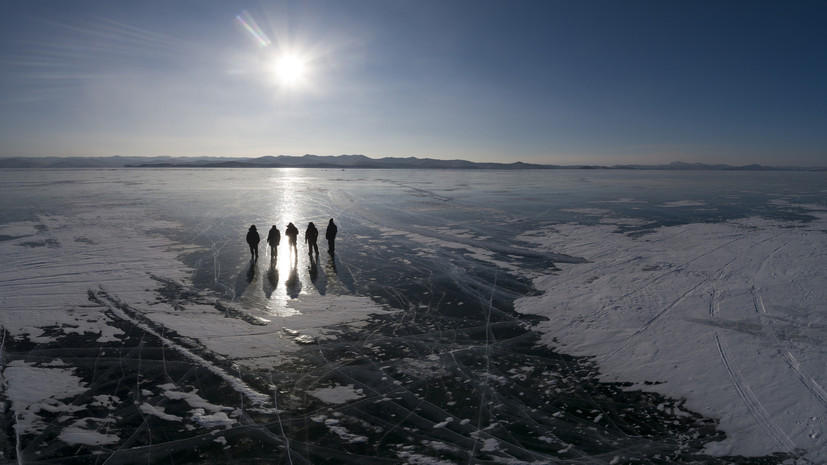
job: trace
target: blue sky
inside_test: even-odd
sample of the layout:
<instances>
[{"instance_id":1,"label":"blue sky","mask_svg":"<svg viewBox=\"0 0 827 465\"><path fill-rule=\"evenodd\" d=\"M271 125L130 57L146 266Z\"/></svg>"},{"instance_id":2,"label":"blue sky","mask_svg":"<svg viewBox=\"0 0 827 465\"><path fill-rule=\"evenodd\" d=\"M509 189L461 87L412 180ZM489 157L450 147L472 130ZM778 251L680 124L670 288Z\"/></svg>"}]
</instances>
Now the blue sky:
<instances>
[{"instance_id":1,"label":"blue sky","mask_svg":"<svg viewBox=\"0 0 827 465\"><path fill-rule=\"evenodd\" d=\"M342 154L564 164L668 163L674 161L744 164L827 166L827 1L442 1L438 0L256 1L41 1L5 0L0 3L0 156L167 155L190 156L335 155ZM293 58L296 69L278 68L285 55Z\"/></svg>"}]
</instances>

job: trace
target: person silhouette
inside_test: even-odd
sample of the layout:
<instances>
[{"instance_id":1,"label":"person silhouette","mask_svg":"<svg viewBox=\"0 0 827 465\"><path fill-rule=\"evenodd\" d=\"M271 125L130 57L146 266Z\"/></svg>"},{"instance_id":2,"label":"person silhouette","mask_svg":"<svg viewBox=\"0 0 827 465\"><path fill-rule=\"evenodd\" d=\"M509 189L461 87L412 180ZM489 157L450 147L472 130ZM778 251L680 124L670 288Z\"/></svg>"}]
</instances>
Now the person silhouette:
<instances>
[{"instance_id":1,"label":"person silhouette","mask_svg":"<svg viewBox=\"0 0 827 465\"><path fill-rule=\"evenodd\" d=\"M297 239L299 232L292 222L290 222L285 230L285 234L288 238L289 248L297 253Z\"/></svg>"},{"instance_id":2,"label":"person silhouette","mask_svg":"<svg viewBox=\"0 0 827 465\"><path fill-rule=\"evenodd\" d=\"M325 234L325 238L327 239L328 243L328 253L332 255L334 254L335 244L335 238L337 234L338 230L337 226L332 218L329 221Z\"/></svg>"},{"instance_id":3,"label":"person silhouette","mask_svg":"<svg viewBox=\"0 0 827 465\"><path fill-rule=\"evenodd\" d=\"M317 257L319 253L317 243L318 234L318 230L315 226L313 222L310 222L307 227L305 233L305 242L308 246L309 254L312 255L314 250Z\"/></svg>"},{"instance_id":4,"label":"person silhouette","mask_svg":"<svg viewBox=\"0 0 827 465\"><path fill-rule=\"evenodd\" d=\"M276 226L277 225L273 225L269 231L267 239L267 243L270 245L271 251L271 258L275 258L277 255L277 248L280 242L280 233Z\"/></svg>"},{"instance_id":5,"label":"person silhouette","mask_svg":"<svg viewBox=\"0 0 827 465\"><path fill-rule=\"evenodd\" d=\"M258 256L258 246L260 242L260 237L256 229L256 225L251 225L247 233L246 237L246 241L250 248L251 256L251 260L257 260Z\"/></svg>"}]
</instances>

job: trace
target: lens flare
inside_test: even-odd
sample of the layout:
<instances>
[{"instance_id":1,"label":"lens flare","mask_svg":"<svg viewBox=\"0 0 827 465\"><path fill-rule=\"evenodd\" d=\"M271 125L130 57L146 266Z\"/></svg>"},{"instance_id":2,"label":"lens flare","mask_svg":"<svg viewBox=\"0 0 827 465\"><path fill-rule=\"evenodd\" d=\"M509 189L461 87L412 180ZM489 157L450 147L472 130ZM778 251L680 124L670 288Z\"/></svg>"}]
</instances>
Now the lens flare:
<instances>
[{"instance_id":1,"label":"lens flare","mask_svg":"<svg viewBox=\"0 0 827 465\"><path fill-rule=\"evenodd\" d=\"M235 22L244 35L254 43L257 49L256 53L247 55L258 60L252 68L258 71L265 71L262 75L268 84L280 86L283 90L291 92L308 88L310 84L310 75L312 70L311 65L314 61L313 52L305 46L301 46L305 42L294 37L289 37L287 24L277 28L268 28L269 36L264 32L250 13L244 10L235 16Z\"/></svg>"},{"instance_id":2,"label":"lens flare","mask_svg":"<svg viewBox=\"0 0 827 465\"><path fill-rule=\"evenodd\" d=\"M240 27L248 33L252 40L253 40L261 47L268 47L272 42L261 29L249 13L245 10L236 16L235 21Z\"/></svg>"}]
</instances>

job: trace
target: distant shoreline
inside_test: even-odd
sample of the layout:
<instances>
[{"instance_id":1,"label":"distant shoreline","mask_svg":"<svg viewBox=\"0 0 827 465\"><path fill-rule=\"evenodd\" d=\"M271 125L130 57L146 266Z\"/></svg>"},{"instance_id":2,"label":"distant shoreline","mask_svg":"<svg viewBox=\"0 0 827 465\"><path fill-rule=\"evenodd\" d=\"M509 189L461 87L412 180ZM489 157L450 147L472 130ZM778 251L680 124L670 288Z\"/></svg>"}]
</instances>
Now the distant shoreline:
<instances>
[{"instance_id":1,"label":"distant shoreline","mask_svg":"<svg viewBox=\"0 0 827 465\"><path fill-rule=\"evenodd\" d=\"M534 164L520 162L508 163L474 162L463 160L444 160L424 158L395 158L391 157L375 159L360 155L321 156L314 155L287 156L252 157L124 157L120 156L100 157L0 157L0 168L52 169L57 168L312 168L335 169L448 169L471 170L695 170L718 171L827 171L827 167L767 166L755 164L736 166L731 165L675 162L667 164L649 165L632 164L614 165L556 165Z\"/></svg>"}]
</instances>

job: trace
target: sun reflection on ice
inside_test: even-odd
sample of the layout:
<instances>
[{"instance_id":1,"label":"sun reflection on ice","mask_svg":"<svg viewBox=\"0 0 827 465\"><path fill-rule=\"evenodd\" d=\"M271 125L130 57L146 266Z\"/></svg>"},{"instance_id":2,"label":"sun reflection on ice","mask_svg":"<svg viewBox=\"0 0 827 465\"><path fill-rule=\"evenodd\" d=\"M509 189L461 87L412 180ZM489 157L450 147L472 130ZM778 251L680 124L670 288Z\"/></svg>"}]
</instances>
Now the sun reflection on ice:
<instances>
[{"instance_id":1,"label":"sun reflection on ice","mask_svg":"<svg viewBox=\"0 0 827 465\"><path fill-rule=\"evenodd\" d=\"M329 212L328 206L319 196L313 184L318 180L316 176L300 168L280 168L271 170L262 187L257 189L256 195L260 195L266 205L258 223L260 238L258 261L251 261L239 277L244 290L238 300L246 310L264 319L312 314L329 306L331 298L335 299L336 295L331 295L329 287L332 283L338 292L348 288L341 285L336 268L335 257L326 253L309 254L309 248L304 242L304 233L310 221L314 222L323 241L326 226L322 224ZM273 225L277 227L281 238L274 254L266 240ZM286 233L287 225L292 222L299 232L295 249L291 248Z\"/></svg>"},{"instance_id":2,"label":"sun reflection on ice","mask_svg":"<svg viewBox=\"0 0 827 465\"><path fill-rule=\"evenodd\" d=\"M272 256L269 245L266 245L266 283L272 291L267 295L266 310L268 314L285 317L302 314L299 311L290 307L290 301L307 294L306 286L308 279L306 271L307 260L298 244L295 251L290 248L288 239L285 233L288 223L293 222L300 232L297 242L301 242L302 230L300 219L306 216L304 205L294 194L302 182L299 169L284 168L276 170L268 182L269 188L266 195L273 199L270 216L275 222L270 225L275 224L280 233L281 238L276 257Z\"/></svg>"}]
</instances>

